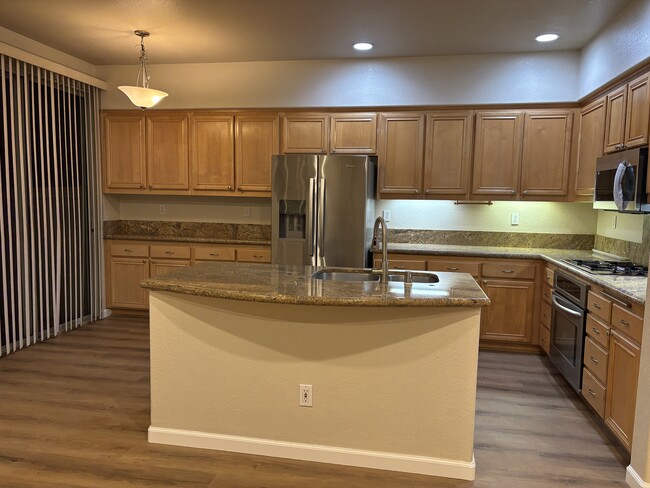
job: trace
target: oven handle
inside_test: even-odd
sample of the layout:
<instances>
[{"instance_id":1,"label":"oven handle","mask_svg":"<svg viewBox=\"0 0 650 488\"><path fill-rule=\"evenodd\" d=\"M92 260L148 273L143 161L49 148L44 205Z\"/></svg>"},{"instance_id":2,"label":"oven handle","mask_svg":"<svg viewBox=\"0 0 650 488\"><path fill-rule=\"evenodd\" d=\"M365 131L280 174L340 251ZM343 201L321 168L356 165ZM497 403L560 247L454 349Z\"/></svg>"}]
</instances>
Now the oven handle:
<instances>
[{"instance_id":1,"label":"oven handle","mask_svg":"<svg viewBox=\"0 0 650 488\"><path fill-rule=\"evenodd\" d=\"M553 305L560 309L561 310L573 316L582 318L582 313L572 310L560 304L557 300L555 296L553 296L552 299Z\"/></svg>"}]
</instances>

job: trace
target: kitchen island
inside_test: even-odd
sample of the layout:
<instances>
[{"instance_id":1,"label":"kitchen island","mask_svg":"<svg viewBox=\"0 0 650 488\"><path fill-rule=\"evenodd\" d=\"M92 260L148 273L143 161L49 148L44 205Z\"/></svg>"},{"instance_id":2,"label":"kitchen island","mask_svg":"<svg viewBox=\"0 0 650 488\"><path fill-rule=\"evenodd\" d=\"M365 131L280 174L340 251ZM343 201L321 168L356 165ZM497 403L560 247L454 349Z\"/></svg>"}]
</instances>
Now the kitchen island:
<instances>
[{"instance_id":1,"label":"kitchen island","mask_svg":"<svg viewBox=\"0 0 650 488\"><path fill-rule=\"evenodd\" d=\"M439 281L435 283L336 282L313 279L314 267L226 263L205 263L142 282L150 291L151 355L151 411L150 442L169 444L418 473L464 479L474 479L473 445L480 309L490 302L469 274L438 273ZM299 406L301 385L312 385L311 406Z\"/></svg>"}]
</instances>

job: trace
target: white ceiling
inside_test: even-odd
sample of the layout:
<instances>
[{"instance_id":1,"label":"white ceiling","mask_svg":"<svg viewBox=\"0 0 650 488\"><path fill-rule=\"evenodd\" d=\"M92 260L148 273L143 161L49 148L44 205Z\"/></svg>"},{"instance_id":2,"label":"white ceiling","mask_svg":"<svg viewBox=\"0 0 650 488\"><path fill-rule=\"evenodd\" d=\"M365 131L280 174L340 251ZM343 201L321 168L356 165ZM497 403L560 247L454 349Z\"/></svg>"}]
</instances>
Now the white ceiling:
<instances>
[{"instance_id":1,"label":"white ceiling","mask_svg":"<svg viewBox=\"0 0 650 488\"><path fill-rule=\"evenodd\" d=\"M474 54L580 49L632 0L0 0L0 26L96 65L137 63L139 39L132 33L136 29L150 30L151 36L145 41L151 64L175 63L315 59ZM558 32L561 36L557 42L542 45L534 41L534 35L550 31ZM371 41L376 48L369 53L356 53L351 46L356 41Z\"/></svg>"}]
</instances>

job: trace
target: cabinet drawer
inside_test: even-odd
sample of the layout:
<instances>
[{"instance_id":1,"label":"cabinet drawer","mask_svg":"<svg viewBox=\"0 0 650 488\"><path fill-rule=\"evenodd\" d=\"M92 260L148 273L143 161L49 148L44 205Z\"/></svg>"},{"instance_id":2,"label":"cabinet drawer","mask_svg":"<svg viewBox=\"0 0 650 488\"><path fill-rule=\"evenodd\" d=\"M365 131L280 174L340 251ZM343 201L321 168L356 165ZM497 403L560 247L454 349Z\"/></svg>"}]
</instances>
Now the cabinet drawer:
<instances>
[{"instance_id":1,"label":"cabinet drawer","mask_svg":"<svg viewBox=\"0 0 650 488\"><path fill-rule=\"evenodd\" d=\"M485 277L504 278L513 279L535 279L535 270L536 266L534 264L512 263L483 263L482 268L482 276Z\"/></svg>"},{"instance_id":2,"label":"cabinet drawer","mask_svg":"<svg viewBox=\"0 0 650 488\"><path fill-rule=\"evenodd\" d=\"M429 260L427 263L427 270L432 271L454 272L467 273L471 274L475 278L479 277L480 273L480 263L479 263L448 261L442 262Z\"/></svg>"},{"instance_id":3,"label":"cabinet drawer","mask_svg":"<svg viewBox=\"0 0 650 488\"><path fill-rule=\"evenodd\" d=\"M583 379L582 392L583 396L601 418L604 418L606 392L606 388L601 384L598 381L585 367L583 370Z\"/></svg>"},{"instance_id":4,"label":"cabinet drawer","mask_svg":"<svg viewBox=\"0 0 650 488\"><path fill-rule=\"evenodd\" d=\"M550 286L543 285L542 288L542 297L543 299L546 303L551 304L552 288L548 287Z\"/></svg>"},{"instance_id":5,"label":"cabinet drawer","mask_svg":"<svg viewBox=\"0 0 650 488\"><path fill-rule=\"evenodd\" d=\"M424 271L427 269L426 265L426 261L422 260L409 260L389 259L388 265L389 269L407 270L411 270ZM381 259L374 259L374 268L378 269L381 268Z\"/></svg>"},{"instance_id":6,"label":"cabinet drawer","mask_svg":"<svg viewBox=\"0 0 650 488\"><path fill-rule=\"evenodd\" d=\"M548 329L544 326L540 327L540 335L539 339L541 348L545 351L546 354L549 354L550 346L550 330Z\"/></svg>"},{"instance_id":7,"label":"cabinet drawer","mask_svg":"<svg viewBox=\"0 0 650 488\"><path fill-rule=\"evenodd\" d=\"M584 358L584 365L602 384L606 384L607 380L607 365L608 355L607 351L602 349L599 345L589 337L586 337L585 341Z\"/></svg>"},{"instance_id":8,"label":"cabinet drawer","mask_svg":"<svg viewBox=\"0 0 650 488\"><path fill-rule=\"evenodd\" d=\"M544 282L550 286L554 286L554 270L549 268L545 268L544 281Z\"/></svg>"},{"instance_id":9,"label":"cabinet drawer","mask_svg":"<svg viewBox=\"0 0 650 488\"><path fill-rule=\"evenodd\" d=\"M586 334L590 337L596 342L601 345L604 349L608 349L609 345L609 333L610 328L595 318L592 313L587 314L586 327Z\"/></svg>"},{"instance_id":10,"label":"cabinet drawer","mask_svg":"<svg viewBox=\"0 0 650 488\"><path fill-rule=\"evenodd\" d=\"M190 255L191 253L189 245L168 245L156 244L150 246L150 256L153 258L183 259L190 259Z\"/></svg>"},{"instance_id":11,"label":"cabinet drawer","mask_svg":"<svg viewBox=\"0 0 650 488\"><path fill-rule=\"evenodd\" d=\"M194 259L197 260L226 261L235 261L236 257L236 253L235 248L219 246L201 247L194 247Z\"/></svg>"},{"instance_id":12,"label":"cabinet drawer","mask_svg":"<svg viewBox=\"0 0 650 488\"><path fill-rule=\"evenodd\" d=\"M238 248L236 252L237 261L244 262L250 262L271 263L271 253L270 249L264 248Z\"/></svg>"},{"instance_id":13,"label":"cabinet drawer","mask_svg":"<svg viewBox=\"0 0 650 488\"><path fill-rule=\"evenodd\" d=\"M551 320L552 308L549 302L543 301L541 307L541 315L540 320L543 325L549 329L550 329L551 325Z\"/></svg>"},{"instance_id":14,"label":"cabinet drawer","mask_svg":"<svg viewBox=\"0 0 650 488\"><path fill-rule=\"evenodd\" d=\"M605 298L589 290L588 295L587 307L589 311L600 318L606 322L610 321L612 307L612 303Z\"/></svg>"},{"instance_id":15,"label":"cabinet drawer","mask_svg":"<svg viewBox=\"0 0 650 488\"><path fill-rule=\"evenodd\" d=\"M137 257L149 257L149 246L145 244L117 244L113 243L111 246L111 255L114 256Z\"/></svg>"},{"instance_id":16,"label":"cabinet drawer","mask_svg":"<svg viewBox=\"0 0 650 488\"><path fill-rule=\"evenodd\" d=\"M616 304L613 304L611 319L612 326L621 332L641 344L643 325L643 318L630 312Z\"/></svg>"}]
</instances>

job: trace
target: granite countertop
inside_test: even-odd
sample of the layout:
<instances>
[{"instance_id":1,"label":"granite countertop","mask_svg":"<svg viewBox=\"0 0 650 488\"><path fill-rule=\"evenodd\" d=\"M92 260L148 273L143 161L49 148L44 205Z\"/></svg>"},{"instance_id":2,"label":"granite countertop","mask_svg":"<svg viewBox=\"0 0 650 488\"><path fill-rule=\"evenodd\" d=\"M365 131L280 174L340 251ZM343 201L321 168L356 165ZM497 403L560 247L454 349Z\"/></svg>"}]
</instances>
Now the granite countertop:
<instances>
[{"instance_id":1,"label":"granite countertop","mask_svg":"<svg viewBox=\"0 0 650 488\"><path fill-rule=\"evenodd\" d=\"M103 239L114 240L126 240L149 241L174 242L193 243L219 244L228 245L241 245L270 246L272 241L266 240L229 238L211 237L178 236L168 235L129 235L105 234Z\"/></svg>"},{"instance_id":2,"label":"granite countertop","mask_svg":"<svg viewBox=\"0 0 650 488\"><path fill-rule=\"evenodd\" d=\"M466 246L431 244L388 243L388 253L459 256L472 257L491 257L541 259L578 276L585 281L607 288L620 294L635 303L645 306L647 285L647 277L594 275L578 269L561 261L563 259L606 259L592 251L582 250L502 247L478 246Z\"/></svg>"},{"instance_id":3,"label":"granite countertop","mask_svg":"<svg viewBox=\"0 0 650 488\"><path fill-rule=\"evenodd\" d=\"M181 269L157 278L150 278L142 282L142 286L151 290L165 291L202 296L259 302L309 305L391 307L480 307L489 305L490 301L475 281L469 274L438 272L439 282L434 284L418 283L405 287L403 283L393 282L383 285L378 282L344 282L313 279L312 275L319 267L303 266L210 262Z\"/></svg>"}]
</instances>

